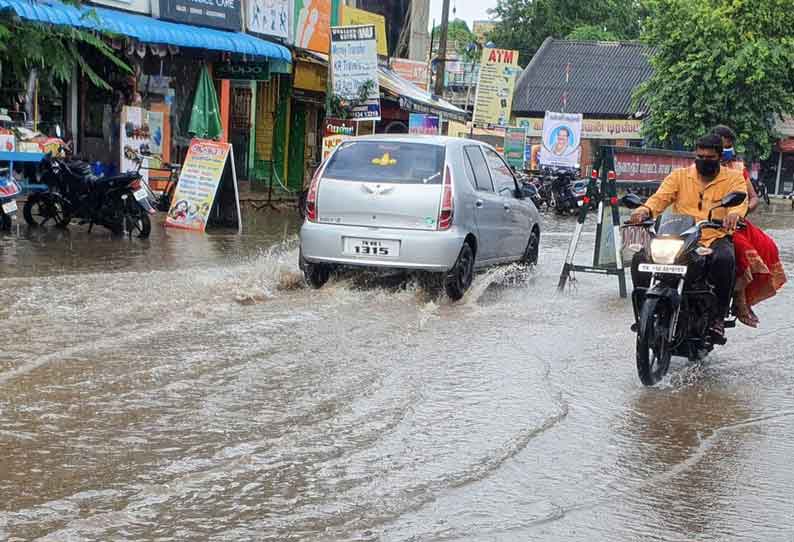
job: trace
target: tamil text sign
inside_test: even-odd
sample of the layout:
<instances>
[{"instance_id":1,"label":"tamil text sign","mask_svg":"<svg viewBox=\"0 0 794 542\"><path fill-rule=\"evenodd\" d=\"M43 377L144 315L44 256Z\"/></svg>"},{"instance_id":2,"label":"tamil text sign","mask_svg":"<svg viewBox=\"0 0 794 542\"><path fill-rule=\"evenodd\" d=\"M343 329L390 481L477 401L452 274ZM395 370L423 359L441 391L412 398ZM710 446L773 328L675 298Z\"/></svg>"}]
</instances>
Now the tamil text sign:
<instances>
[{"instance_id":1,"label":"tamil text sign","mask_svg":"<svg viewBox=\"0 0 794 542\"><path fill-rule=\"evenodd\" d=\"M231 148L231 144L207 140L193 139L191 143L180 174L176 190L165 222L167 226L200 231L205 230Z\"/></svg>"},{"instance_id":2,"label":"tamil text sign","mask_svg":"<svg viewBox=\"0 0 794 542\"><path fill-rule=\"evenodd\" d=\"M481 125L490 124L504 126L509 123L516 77L520 69L518 65L518 51L492 48L484 48L482 53L481 64L478 80L473 119L475 124Z\"/></svg>"},{"instance_id":3,"label":"tamil text sign","mask_svg":"<svg viewBox=\"0 0 794 542\"><path fill-rule=\"evenodd\" d=\"M546 112L543 128L542 143L539 160L541 166L552 166L572 168L578 168L580 152L582 119L582 115L550 112Z\"/></svg>"},{"instance_id":4,"label":"tamil text sign","mask_svg":"<svg viewBox=\"0 0 794 542\"><path fill-rule=\"evenodd\" d=\"M638 140L642 139L641 128L642 126L641 121L633 119L583 119L582 124L582 139L609 140ZM544 118L515 118L515 125L527 128L527 135L530 137L540 137L543 132Z\"/></svg>"},{"instance_id":5,"label":"tamil text sign","mask_svg":"<svg viewBox=\"0 0 794 542\"><path fill-rule=\"evenodd\" d=\"M380 94L378 80L378 61L376 47L376 34L374 25L335 27L331 28L331 72L333 93L344 100L353 103L351 117L356 120L380 120ZM365 102L360 103L360 96L365 86L370 86Z\"/></svg>"},{"instance_id":6,"label":"tamil text sign","mask_svg":"<svg viewBox=\"0 0 794 542\"><path fill-rule=\"evenodd\" d=\"M660 182L676 169L690 167L693 163L693 157L661 153L648 153L628 148L614 148L614 168L618 181L627 182Z\"/></svg>"}]
</instances>

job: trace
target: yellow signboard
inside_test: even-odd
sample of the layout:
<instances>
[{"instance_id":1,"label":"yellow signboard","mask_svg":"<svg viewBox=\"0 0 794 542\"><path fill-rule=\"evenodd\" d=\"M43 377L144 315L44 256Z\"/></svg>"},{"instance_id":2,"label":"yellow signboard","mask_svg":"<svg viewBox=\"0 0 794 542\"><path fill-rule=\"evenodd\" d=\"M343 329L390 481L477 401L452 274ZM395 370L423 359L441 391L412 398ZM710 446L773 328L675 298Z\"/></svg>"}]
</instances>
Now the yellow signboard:
<instances>
[{"instance_id":1,"label":"yellow signboard","mask_svg":"<svg viewBox=\"0 0 794 542\"><path fill-rule=\"evenodd\" d=\"M642 124L640 120L632 119L583 119L581 139L616 140L638 140L643 138L641 131ZM528 118L520 117L515 119L515 125L522 127L526 127L528 137L542 137L544 120L543 118Z\"/></svg>"},{"instance_id":2,"label":"yellow signboard","mask_svg":"<svg viewBox=\"0 0 794 542\"><path fill-rule=\"evenodd\" d=\"M374 25L376 30L377 52L378 56L388 56L388 45L385 27L385 18L381 15L363 10L343 5L342 8L342 26Z\"/></svg>"},{"instance_id":3,"label":"yellow signboard","mask_svg":"<svg viewBox=\"0 0 794 542\"><path fill-rule=\"evenodd\" d=\"M518 65L518 51L485 47L483 50L473 117L474 124L483 125L487 124L505 126L509 124L511 112L513 94L517 75L520 69Z\"/></svg>"}]
</instances>

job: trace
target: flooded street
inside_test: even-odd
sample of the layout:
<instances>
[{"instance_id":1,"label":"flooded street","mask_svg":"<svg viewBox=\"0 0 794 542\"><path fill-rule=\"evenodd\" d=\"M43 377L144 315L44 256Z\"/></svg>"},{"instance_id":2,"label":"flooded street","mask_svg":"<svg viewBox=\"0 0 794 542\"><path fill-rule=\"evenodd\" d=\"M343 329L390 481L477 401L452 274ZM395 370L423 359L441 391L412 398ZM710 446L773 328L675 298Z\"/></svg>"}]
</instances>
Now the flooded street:
<instances>
[{"instance_id":1,"label":"flooded street","mask_svg":"<svg viewBox=\"0 0 794 542\"><path fill-rule=\"evenodd\" d=\"M539 265L532 272L500 267L479 276L462 303L432 298L411 282L344 276L318 291L304 289L297 269L297 214L251 212L242 234L203 235L154 227L150 240L111 239L105 230L32 231L22 226L17 234L0 234L0 540L154 540L621 541L794 540L794 343L791 339L794 285L758 308L762 328L729 330L729 343L696 366L675 357L671 373L657 388L643 388L635 371L631 303L618 297L616 279L579 274L573 287L559 295L556 286L574 221L544 216ZM788 206L774 206L756 219L777 241L790 279L794 273L794 214ZM578 254L585 260L594 237L592 227Z\"/></svg>"}]
</instances>

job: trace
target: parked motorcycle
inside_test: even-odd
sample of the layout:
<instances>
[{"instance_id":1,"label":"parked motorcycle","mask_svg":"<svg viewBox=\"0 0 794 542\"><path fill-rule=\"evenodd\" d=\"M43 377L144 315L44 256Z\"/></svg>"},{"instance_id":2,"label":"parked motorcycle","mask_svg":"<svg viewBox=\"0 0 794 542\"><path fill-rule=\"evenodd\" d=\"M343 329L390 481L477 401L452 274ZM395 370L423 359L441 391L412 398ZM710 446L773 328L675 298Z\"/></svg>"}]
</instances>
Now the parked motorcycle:
<instances>
[{"instance_id":1,"label":"parked motorcycle","mask_svg":"<svg viewBox=\"0 0 794 542\"><path fill-rule=\"evenodd\" d=\"M30 226L43 226L51 223L63 228L67 227L73 219L79 219L81 224L89 223L89 233L96 223L105 227L115 234L125 233L147 239L151 230L150 214L156 212L150 201L150 195L139 173L140 160L136 171L110 177L94 177L87 162L48 156L42 161L41 172L42 182L48 186L48 191L31 194L23 208L23 216Z\"/></svg>"},{"instance_id":2,"label":"parked motorcycle","mask_svg":"<svg viewBox=\"0 0 794 542\"><path fill-rule=\"evenodd\" d=\"M556 213L560 215L571 214L578 212L579 204L579 200L574 190L573 184L576 179L576 174L574 170L559 168L546 168L543 172L544 182L550 181L550 199L547 206L554 209Z\"/></svg>"},{"instance_id":3,"label":"parked motorcycle","mask_svg":"<svg viewBox=\"0 0 794 542\"><path fill-rule=\"evenodd\" d=\"M15 198L21 191L19 186L13 178L11 173L6 168L5 172L0 170L0 231L6 231L10 230L13 220L18 210L17 204Z\"/></svg>"},{"instance_id":4,"label":"parked motorcycle","mask_svg":"<svg viewBox=\"0 0 794 542\"><path fill-rule=\"evenodd\" d=\"M716 336L709 331L711 322L718 316L718 300L708 279L708 267L712 250L700 244L702 230L709 228L722 228L722 221L712 220L713 211L720 208L737 207L747 198L745 193L730 193L709 214L709 219L696 224L692 217L681 215L664 215L657 221L651 220L639 225L648 229L651 238L649 256L650 262L639 265L639 272L652 274L650 288L635 287L632 296L635 317L636 345L636 362L639 378L644 385L653 386L667 374L672 356L684 357L692 361L699 361L711 352L715 345L726 344L724 337ZM643 204L643 199L633 193L621 199L624 206L635 210ZM727 318L726 328L735 327L735 318Z\"/></svg>"},{"instance_id":5,"label":"parked motorcycle","mask_svg":"<svg viewBox=\"0 0 794 542\"><path fill-rule=\"evenodd\" d=\"M752 181L755 190L758 196L759 200L764 202L768 207L770 204L770 199L767 184L759 179L756 179Z\"/></svg>"}]
</instances>

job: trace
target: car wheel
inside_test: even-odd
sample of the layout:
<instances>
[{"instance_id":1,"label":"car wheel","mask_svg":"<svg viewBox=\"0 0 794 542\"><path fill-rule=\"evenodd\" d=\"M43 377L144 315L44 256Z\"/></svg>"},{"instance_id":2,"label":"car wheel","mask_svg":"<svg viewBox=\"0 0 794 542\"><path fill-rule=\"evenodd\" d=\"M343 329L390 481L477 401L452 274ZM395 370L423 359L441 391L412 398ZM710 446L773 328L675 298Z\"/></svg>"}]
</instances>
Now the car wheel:
<instances>
[{"instance_id":1,"label":"car wheel","mask_svg":"<svg viewBox=\"0 0 794 542\"><path fill-rule=\"evenodd\" d=\"M314 289L318 289L325 285L330 278L333 268L327 264L315 264L307 262L304 258L301 251L299 254L299 268L303 271L304 277L308 285Z\"/></svg>"},{"instance_id":2,"label":"car wheel","mask_svg":"<svg viewBox=\"0 0 794 542\"><path fill-rule=\"evenodd\" d=\"M533 228L528 240L528 242L525 251L520 263L527 265L536 265L539 257L539 248L540 234L537 228Z\"/></svg>"},{"instance_id":3,"label":"car wheel","mask_svg":"<svg viewBox=\"0 0 794 542\"><path fill-rule=\"evenodd\" d=\"M445 281L445 290L449 298L454 301L460 300L464 295L472 283L474 274L474 262L475 264L474 252L469 242L464 242L463 246L455 264L447 274Z\"/></svg>"}]
</instances>

